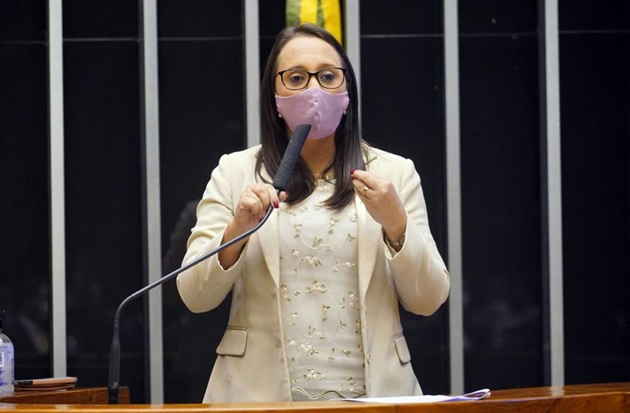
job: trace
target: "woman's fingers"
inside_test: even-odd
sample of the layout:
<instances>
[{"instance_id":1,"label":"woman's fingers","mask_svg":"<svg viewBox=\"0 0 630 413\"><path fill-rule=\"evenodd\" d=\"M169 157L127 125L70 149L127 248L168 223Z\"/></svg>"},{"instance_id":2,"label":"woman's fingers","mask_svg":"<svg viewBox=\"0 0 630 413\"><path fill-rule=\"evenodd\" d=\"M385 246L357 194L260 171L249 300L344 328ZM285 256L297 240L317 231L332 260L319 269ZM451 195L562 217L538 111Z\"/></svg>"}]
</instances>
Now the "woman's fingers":
<instances>
[{"instance_id":1,"label":"woman's fingers","mask_svg":"<svg viewBox=\"0 0 630 413\"><path fill-rule=\"evenodd\" d=\"M265 214L270 205L276 208L279 206L280 198L271 184L255 184L247 187L240 196L238 205L235 214L235 220L239 222L241 227L249 228L256 224Z\"/></svg>"},{"instance_id":2,"label":"woman's fingers","mask_svg":"<svg viewBox=\"0 0 630 413\"><path fill-rule=\"evenodd\" d=\"M359 170L352 171L353 184L362 201L371 217L382 226L384 230L388 233L402 232L406 224L406 212L402 203L394 186L390 181L365 171Z\"/></svg>"},{"instance_id":3,"label":"woman's fingers","mask_svg":"<svg viewBox=\"0 0 630 413\"><path fill-rule=\"evenodd\" d=\"M365 200L370 200L374 201L382 199L382 197L392 191L397 196L393 187L390 182L384 179L363 170L354 170L352 173L352 181L356 191Z\"/></svg>"}]
</instances>

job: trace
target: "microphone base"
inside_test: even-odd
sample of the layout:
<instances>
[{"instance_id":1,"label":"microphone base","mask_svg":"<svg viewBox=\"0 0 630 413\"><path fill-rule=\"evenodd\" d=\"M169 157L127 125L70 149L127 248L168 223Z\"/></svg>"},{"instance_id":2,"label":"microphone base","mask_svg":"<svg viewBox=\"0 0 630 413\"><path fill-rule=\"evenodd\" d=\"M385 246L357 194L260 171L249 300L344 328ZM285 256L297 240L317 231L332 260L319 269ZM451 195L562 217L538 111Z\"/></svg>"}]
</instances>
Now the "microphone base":
<instances>
[{"instance_id":1,"label":"microphone base","mask_svg":"<svg viewBox=\"0 0 630 413\"><path fill-rule=\"evenodd\" d=\"M109 404L118 404L119 388L119 386L108 386Z\"/></svg>"}]
</instances>

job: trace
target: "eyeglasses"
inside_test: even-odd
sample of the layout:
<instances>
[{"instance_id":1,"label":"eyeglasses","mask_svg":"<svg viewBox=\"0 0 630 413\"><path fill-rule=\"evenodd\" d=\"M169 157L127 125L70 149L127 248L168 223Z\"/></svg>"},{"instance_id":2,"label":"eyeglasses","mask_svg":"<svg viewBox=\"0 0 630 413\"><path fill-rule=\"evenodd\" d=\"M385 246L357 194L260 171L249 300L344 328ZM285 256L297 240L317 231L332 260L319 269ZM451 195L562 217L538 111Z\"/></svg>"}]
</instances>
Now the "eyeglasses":
<instances>
[{"instance_id":1,"label":"eyeglasses","mask_svg":"<svg viewBox=\"0 0 630 413\"><path fill-rule=\"evenodd\" d=\"M315 76L319 84L326 89L334 89L340 87L344 82L346 69L335 67L331 67L315 72L310 72L299 69L289 69L278 72L276 76L280 76L283 84L288 90L301 90L306 88L310 81L311 76Z\"/></svg>"}]
</instances>

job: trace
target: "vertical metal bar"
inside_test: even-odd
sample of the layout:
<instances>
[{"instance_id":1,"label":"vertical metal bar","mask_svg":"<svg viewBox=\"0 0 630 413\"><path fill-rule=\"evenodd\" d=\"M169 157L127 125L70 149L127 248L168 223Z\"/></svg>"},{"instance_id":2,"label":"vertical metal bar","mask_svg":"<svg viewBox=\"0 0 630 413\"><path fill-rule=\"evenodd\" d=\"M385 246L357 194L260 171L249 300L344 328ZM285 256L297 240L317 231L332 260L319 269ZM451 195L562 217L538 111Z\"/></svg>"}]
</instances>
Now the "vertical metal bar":
<instances>
[{"instance_id":1,"label":"vertical metal bar","mask_svg":"<svg viewBox=\"0 0 630 413\"><path fill-rule=\"evenodd\" d=\"M357 83L358 90L361 91L361 62L360 39L360 9L359 0L345 0L345 20L344 24L345 28L345 33L343 38L345 39L345 48L354 70ZM361 103L359 100L359 113L361 113Z\"/></svg>"},{"instance_id":2,"label":"vertical metal bar","mask_svg":"<svg viewBox=\"0 0 630 413\"><path fill-rule=\"evenodd\" d=\"M460 158L460 122L459 79L458 5L457 0L445 0L443 4L444 22L444 52L445 86L446 150L447 201L448 241L448 264L451 277L451 289L449 303L450 371L451 393L456 394L464 393L464 357L463 353L462 258L461 203Z\"/></svg>"},{"instance_id":3,"label":"vertical metal bar","mask_svg":"<svg viewBox=\"0 0 630 413\"><path fill-rule=\"evenodd\" d=\"M245 77L246 101L247 146L251 147L260 143L260 125L259 106L260 72L259 31L259 23L258 0L243 0L244 12L245 54Z\"/></svg>"},{"instance_id":4,"label":"vertical metal bar","mask_svg":"<svg viewBox=\"0 0 630 413\"><path fill-rule=\"evenodd\" d=\"M542 210L545 215L542 220L547 224L543 231L544 236L543 245L547 247L543 254L545 255L544 270L548 284L548 313L548 325L546 335L549 339L549 374L552 386L564 385L564 337L563 304L563 268L561 174L560 96L559 65L559 39L558 0L543 0L539 5L542 9L542 32L540 38L542 55L541 62L544 66L541 71L542 75L541 83L544 91L543 112L541 130L545 144L540 158L543 164L543 187L546 192L542 194L543 200Z\"/></svg>"},{"instance_id":5,"label":"vertical metal bar","mask_svg":"<svg viewBox=\"0 0 630 413\"><path fill-rule=\"evenodd\" d=\"M160 177L159 124L158 42L157 33L157 0L142 0L141 31L141 97L142 105L141 110L144 154L144 176L145 248L147 283L151 283L162 277L161 240ZM162 297L160 288L156 288L149 292L147 308L150 382L149 386L151 403L163 403L163 362Z\"/></svg>"},{"instance_id":6,"label":"vertical metal bar","mask_svg":"<svg viewBox=\"0 0 630 413\"><path fill-rule=\"evenodd\" d=\"M48 53L49 103L50 175L51 268L52 272L51 280L52 316L51 334L52 338L52 371L54 376L65 376L67 368L66 331L66 289L65 280L66 276L65 249L65 192L64 159L64 104L63 81L63 29L62 0L49 0L48 15Z\"/></svg>"}]
</instances>

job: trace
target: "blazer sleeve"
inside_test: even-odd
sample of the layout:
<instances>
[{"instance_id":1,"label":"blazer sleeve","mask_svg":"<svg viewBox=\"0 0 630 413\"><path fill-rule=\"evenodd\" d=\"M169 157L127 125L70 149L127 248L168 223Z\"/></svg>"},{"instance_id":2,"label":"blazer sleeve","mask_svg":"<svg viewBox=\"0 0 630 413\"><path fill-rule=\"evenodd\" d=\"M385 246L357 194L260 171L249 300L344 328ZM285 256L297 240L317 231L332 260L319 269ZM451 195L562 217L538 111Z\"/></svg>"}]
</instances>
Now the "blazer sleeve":
<instances>
[{"instance_id":1,"label":"blazer sleeve","mask_svg":"<svg viewBox=\"0 0 630 413\"><path fill-rule=\"evenodd\" d=\"M197 221L187 242L187 251L183 260L183 266L206 254L220 246L226 226L234 216L234 206L241 192L235 193L234 183L229 180L230 176L244 176L234 171L243 165L243 160L238 161L236 155L225 155L220 158L219 164L212 173L211 178L207 185L202 198L197 208ZM240 258L232 267L225 269L219 264L218 253L178 275L177 280L178 291L185 305L193 312L204 312L216 308L226 297L241 274L243 266L243 256L247 248L247 243Z\"/></svg>"},{"instance_id":2,"label":"blazer sleeve","mask_svg":"<svg viewBox=\"0 0 630 413\"><path fill-rule=\"evenodd\" d=\"M405 309L415 314L429 315L435 312L447 299L450 288L450 276L445 264L437 248L429 227L427 210L420 179L411 160L405 159L402 163L398 163L397 169L401 172L398 191L408 216L405 241L400 251L394 255L386 246L386 253L399 297L401 303Z\"/></svg>"}]
</instances>

